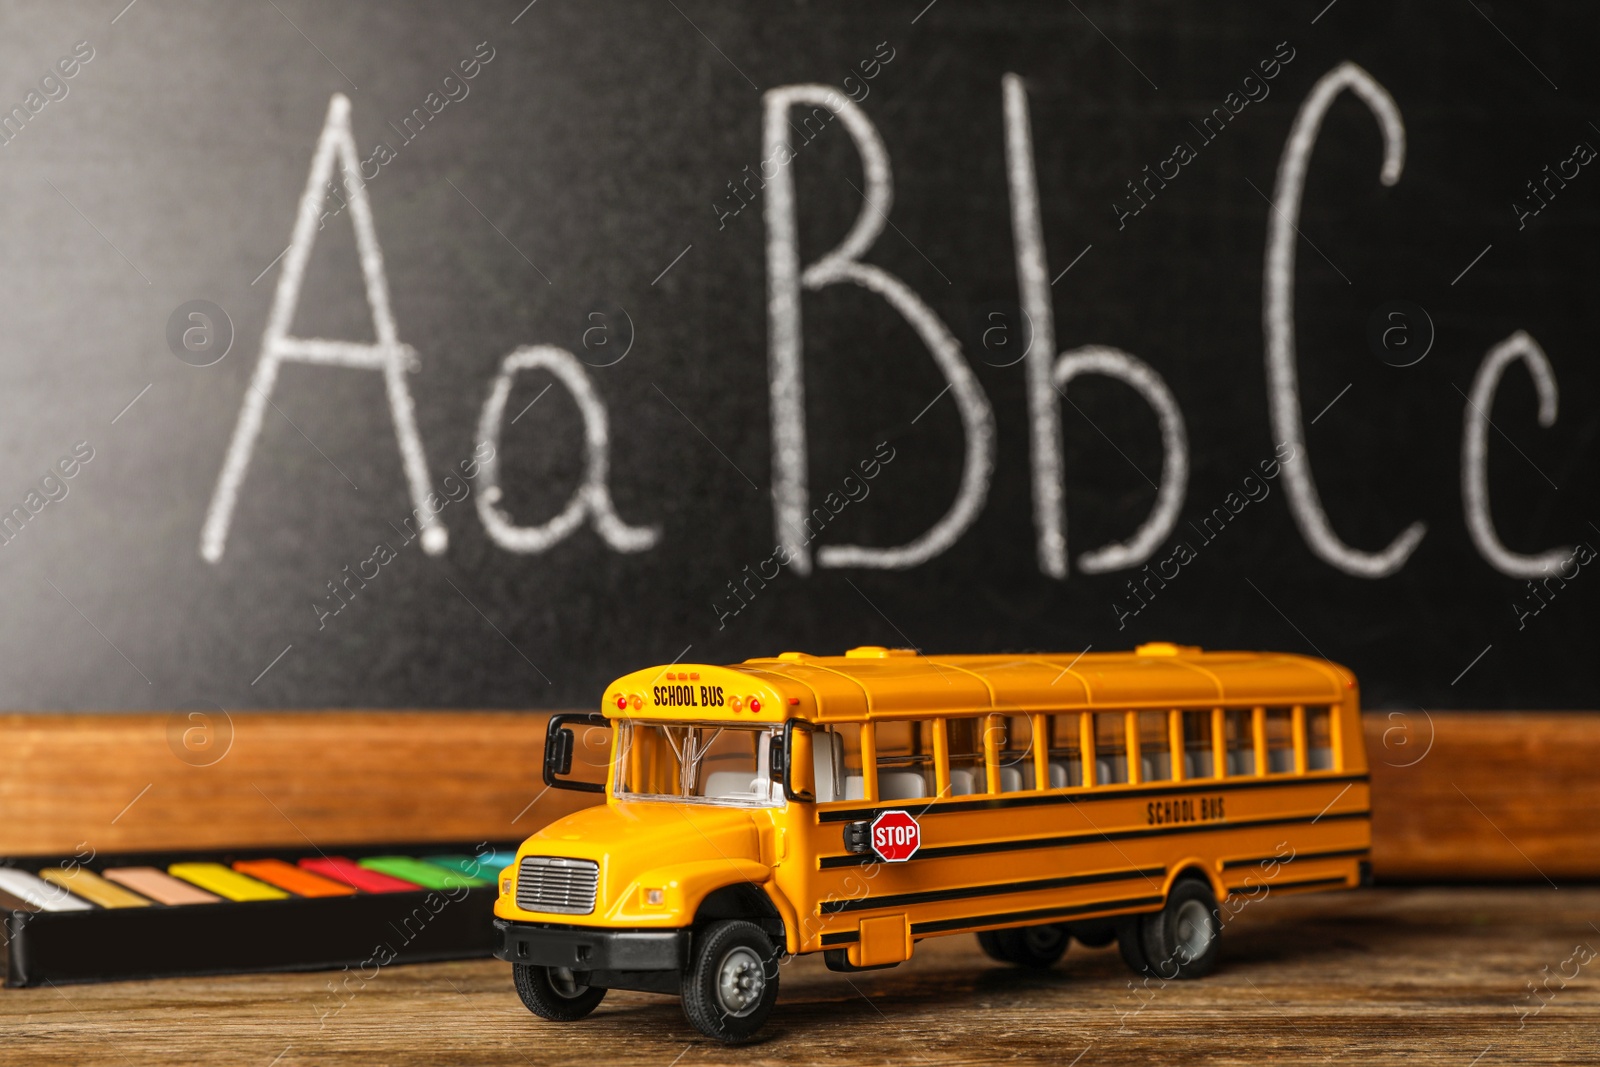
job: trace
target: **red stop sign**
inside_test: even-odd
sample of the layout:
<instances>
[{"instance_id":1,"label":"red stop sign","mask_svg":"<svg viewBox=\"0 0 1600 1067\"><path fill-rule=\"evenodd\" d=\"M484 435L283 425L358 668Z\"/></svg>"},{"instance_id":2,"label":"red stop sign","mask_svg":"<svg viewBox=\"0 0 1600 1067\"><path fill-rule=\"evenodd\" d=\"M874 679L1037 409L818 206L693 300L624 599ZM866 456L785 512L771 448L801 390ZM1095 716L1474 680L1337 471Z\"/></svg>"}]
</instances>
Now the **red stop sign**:
<instances>
[{"instance_id":1,"label":"red stop sign","mask_svg":"<svg viewBox=\"0 0 1600 1067\"><path fill-rule=\"evenodd\" d=\"M920 826L914 817L904 811L887 811L876 817L870 827L870 842L874 852L885 862L902 862L910 859L920 847Z\"/></svg>"}]
</instances>

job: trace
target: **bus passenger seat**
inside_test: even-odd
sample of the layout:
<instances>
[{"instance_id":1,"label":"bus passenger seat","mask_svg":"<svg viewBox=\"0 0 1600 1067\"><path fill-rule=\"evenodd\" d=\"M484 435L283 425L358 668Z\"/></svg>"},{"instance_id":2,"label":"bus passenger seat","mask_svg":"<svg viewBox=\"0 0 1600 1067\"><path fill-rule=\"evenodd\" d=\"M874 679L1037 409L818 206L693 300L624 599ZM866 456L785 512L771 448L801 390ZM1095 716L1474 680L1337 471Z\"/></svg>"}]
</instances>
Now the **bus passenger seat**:
<instances>
[{"instance_id":1,"label":"bus passenger seat","mask_svg":"<svg viewBox=\"0 0 1600 1067\"><path fill-rule=\"evenodd\" d=\"M1148 756L1141 756L1141 781L1147 782L1171 780L1171 757L1169 752L1159 752Z\"/></svg>"},{"instance_id":2,"label":"bus passenger seat","mask_svg":"<svg viewBox=\"0 0 1600 1067\"><path fill-rule=\"evenodd\" d=\"M1081 760L1051 760L1049 771L1050 788L1056 788L1077 787L1082 785L1082 767Z\"/></svg>"},{"instance_id":3,"label":"bus passenger seat","mask_svg":"<svg viewBox=\"0 0 1600 1067\"><path fill-rule=\"evenodd\" d=\"M952 769L950 773L950 795L968 795L976 793L974 772L968 769Z\"/></svg>"},{"instance_id":4,"label":"bus passenger seat","mask_svg":"<svg viewBox=\"0 0 1600 1067\"><path fill-rule=\"evenodd\" d=\"M1328 770L1333 768L1332 747L1322 747L1311 747L1308 751L1308 770Z\"/></svg>"},{"instance_id":5,"label":"bus passenger seat","mask_svg":"<svg viewBox=\"0 0 1600 1067\"><path fill-rule=\"evenodd\" d=\"M760 795L766 788L760 779L753 779L749 771L718 771L707 775L705 787L705 797L716 798L740 795Z\"/></svg>"},{"instance_id":6,"label":"bus passenger seat","mask_svg":"<svg viewBox=\"0 0 1600 1067\"><path fill-rule=\"evenodd\" d=\"M1008 766L1000 768L1000 782L1001 792L1016 792L1024 789L1023 775L1019 768Z\"/></svg>"},{"instance_id":7,"label":"bus passenger seat","mask_svg":"<svg viewBox=\"0 0 1600 1067\"><path fill-rule=\"evenodd\" d=\"M884 801L922 798L931 795L923 776L920 772L900 770L879 772L879 799Z\"/></svg>"},{"instance_id":8,"label":"bus passenger seat","mask_svg":"<svg viewBox=\"0 0 1600 1067\"><path fill-rule=\"evenodd\" d=\"M1238 749L1228 752L1228 775L1233 776L1246 776L1255 774L1254 753L1249 749Z\"/></svg>"},{"instance_id":9,"label":"bus passenger seat","mask_svg":"<svg viewBox=\"0 0 1600 1067\"><path fill-rule=\"evenodd\" d=\"M1281 773L1292 772L1295 768L1294 751L1288 748L1269 749L1269 761L1268 768L1270 773Z\"/></svg>"},{"instance_id":10,"label":"bus passenger seat","mask_svg":"<svg viewBox=\"0 0 1600 1067\"><path fill-rule=\"evenodd\" d=\"M1185 754L1185 778L1209 778L1215 776L1213 766L1214 761L1212 751L1193 751Z\"/></svg>"},{"instance_id":11,"label":"bus passenger seat","mask_svg":"<svg viewBox=\"0 0 1600 1067\"><path fill-rule=\"evenodd\" d=\"M857 775L849 775L844 778L844 800L860 800L865 799L864 777Z\"/></svg>"}]
</instances>

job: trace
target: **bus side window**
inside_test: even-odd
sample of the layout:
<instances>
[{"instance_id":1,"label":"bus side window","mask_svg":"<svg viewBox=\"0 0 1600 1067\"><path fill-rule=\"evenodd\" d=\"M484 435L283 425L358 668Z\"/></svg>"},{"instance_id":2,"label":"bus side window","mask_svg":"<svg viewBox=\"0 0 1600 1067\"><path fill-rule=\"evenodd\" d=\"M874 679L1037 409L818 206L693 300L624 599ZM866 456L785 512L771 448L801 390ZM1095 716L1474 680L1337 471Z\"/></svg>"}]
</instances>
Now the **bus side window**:
<instances>
[{"instance_id":1,"label":"bus side window","mask_svg":"<svg viewBox=\"0 0 1600 1067\"><path fill-rule=\"evenodd\" d=\"M1182 728L1185 778L1211 778L1216 777L1212 711L1208 710L1187 710L1182 712Z\"/></svg>"},{"instance_id":2,"label":"bus side window","mask_svg":"<svg viewBox=\"0 0 1600 1067\"><path fill-rule=\"evenodd\" d=\"M1052 789L1083 786L1083 780L1081 752L1080 714L1073 712L1046 716L1048 736L1043 742L1047 747L1049 771L1047 787Z\"/></svg>"},{"instance_id":3,"label":"bus side window","mask_svg":"<svg viewBox=\"0 0 1600 1067\"><path fill-rule=\"evenodd\" d=\"M1307 743L1307 770L1329 770L1334 769L1331 708L1323 707L1307 707L1305 711Z\"/></svg>"},{"instance_id":4,"label":"bus side window","mask_svg":"<svg viewBox=\"0 0 1600 1067\"><path fill-rule=\"evenodd\" d=\"M978 718L952 718L947 720L947 726L950 796L986 793L987 786L983 744L983 720Z\"/></svg>"},{"instance_id":5,"label":"bus side window","mask_svg":"<svg viewBox=\"0 0 1600 1067\"><path fill-rule=\"evenodd\" d=\"M862 768L860 738L861 724L843 723L817 729L813 738L812 751L816 798L819 803L843 800L862 800L866 795Z\"/></svg>"},{"instance_id":6,"label":"bus side window","mask_svg":"<svg viewBox=\"0 0 1600 1067\"><path fill-rule=\"evenodd\" d=\"M1252 776L1256 774L1252 719L1252 711L1248 709L1228 709L1225 714L1227 764L1226 771L1228 776Z\"/></svg>"},{"instance_id":7,"label":"bus side window","mask_svg":"<svg viewBox=\"0 0 1600 1067\"><path fill-rule=\"evenodd\" d=\"M932 750L932 724L913 720L890 720L873 723L878 785L878 799L884 801L927 798L935 794L934 784L935 778Z\"/></svg>"},{"instance_id":8,"label":"bus side window","mask_svg":"<svg viewBox=\"0 0 1600 1067\"><path fill-rule=\"evenodd\" d=\"M1167 781L1172 779L1172 758L1168 711L1140 711L1137 716L1140 739L1140 782Z\"/></svg>"},{"instance_id":9,"label":"bus side window","mask_svg":"<svg viewBox=\"0 0 1600 1067\"><path fill-rule=\"evenodd\" d=\"M1031 717L1025 714L991 716L989 729L997 732L991 739L996 750L1001 792L1013 792L1035 788L1034 756Z\"/></svg>"},{"instance_id":10,"label":"bus side window","mask_svg":"<svg viewBox=\"0 0 1600 1067\"><path fill-rule=\"evenodd\" d=\"M1294 745L1292 722L1292 709L1284 707L1266 708L1266 735L1268 754L1268 764L1267 769L1269 774L1291 773L1295 770Z\"/></svg>"},{"instance_id":11,"label":"bus side window","mask_svg":"<svg viewBox=\"0 0 1600 1067\"><path fill-rule=\"evenodd\" d=\"M1126 730L1126 712L1117 711L1095 713L1095 731L1096 768L1095 781L1097 785L1123 783L1128 781Z\"/></svg>"}]
</instances>

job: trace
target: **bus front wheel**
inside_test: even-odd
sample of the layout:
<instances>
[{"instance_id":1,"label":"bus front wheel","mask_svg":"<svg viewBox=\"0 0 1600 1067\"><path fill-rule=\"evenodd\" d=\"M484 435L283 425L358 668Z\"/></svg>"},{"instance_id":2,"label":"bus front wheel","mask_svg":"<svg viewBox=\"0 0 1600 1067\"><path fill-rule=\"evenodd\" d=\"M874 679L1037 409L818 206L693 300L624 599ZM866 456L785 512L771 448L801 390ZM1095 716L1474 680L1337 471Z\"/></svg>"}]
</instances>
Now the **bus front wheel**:
<instances>
[{"instance_id":1,"label":"bus front wheel","mask_svg":"<svg viewBox=\"0 0 1600 1067\"><path fill-rule=\"evenodd\" d=\"M682 980L681 995L684 1014L693 1027L706 1036L726 1044L738 1044L753 1037L769 1016L779 992L778 952L762 928L748 921L728 920L711 923L696 935L692 961Z\"/></svg>"},{"instance_id":2,"label":"bus front wheel","mask_svg":"<svg viewBox=\"0 0 1600 1067\"><path fill-rule=\"evenodd\" d=\"M575 1021L589 1015L605 997L607 989L589 986L578 980L577 975L569 969L535 965L513 964L514 983L521 999L528 1009L542 1018L553 1021Z\"/></svg>"}]
</instances>

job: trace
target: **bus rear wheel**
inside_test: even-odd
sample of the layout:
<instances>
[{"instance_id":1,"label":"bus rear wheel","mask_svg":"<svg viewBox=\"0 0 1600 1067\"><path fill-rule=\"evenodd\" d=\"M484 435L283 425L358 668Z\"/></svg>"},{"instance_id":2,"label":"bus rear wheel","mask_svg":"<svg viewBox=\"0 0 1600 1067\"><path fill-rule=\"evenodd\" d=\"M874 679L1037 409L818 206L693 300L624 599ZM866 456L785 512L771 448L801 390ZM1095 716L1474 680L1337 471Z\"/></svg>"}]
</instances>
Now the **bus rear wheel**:
<instances>
[{"instance_id":1,"label":"bus rear wheel","mask_svg":"<svg viewBox=\"0 0 1600 1067\"><path fill-rule=\"evenodd\" d=\"M1219 954L1221 922L1217 901L1208 883L1198 878L1186 878L1173 884L1163 908L1142 918L1142 941L1148 973L1165 980L1202 978L1214 969Z\"/></svg>"},{"instance_id":2,"label":"bus rear wheel","mask_svg":"<svg viewBox=\"0 0 1600 1067\"><path fill-rule=\"evenodd\" d=\"M1070 925L1070 931L1074 940L1089 948L1103 948L1112 944L1116 937L1115 922L1108 920L1093 920Z\"/></svg>"},{"instance_id":3,"label":"bus rear wheel","mask_svg":"<svg viewBox=\"0 0 1600 1067\"><path fill-rule=\"evenodd\" d=\"M542 1018L553 1021L575 1021L589 1015L605 997L607 989L583 984L572 970L537 965L513 964L513 977L518 994L527 1008Z\"/></svg>"},{"instance_id":4,"label":"bus rear wheel","mask_svg":"<svg viewBox=\"0 0 1600 1067\"><path fill-rule=\"evenodd\" d=\"M738 920L715 921L696 934L692 962L684 975L681 990L682 1008L687 1019L698 1032L727 1045L749 1041L766 1021L776 1001L779 987L778 952L764 931L754 923Z\"/></svg>"},{"instance_id":5,"label":"bus rear wheel","mask_svg":"<svg viewBox=\"0 0 1600 1067\"><path fill-rule=\"evenodd\" d=\"M1068 948L1071 938L1067 928L1057 924L1044 924L1027 927L979 932L977 936L980 946L987 955L998 961L1029 969L1048 969L1058 961Z\"/></svg>"},{"instance_id":6,"label":"bus rear wheel","mask_svg":"<svg viewBox=\"0 0 1600 1067\"><path fill-rule=\"evenodd\" d=\"M1152 977L1155 973L1145 954L1143 942L1143 928L1145 915L1127 915L1114 920L1113 927L1120 955L1126 965L1137 973Z\"/></svg>"}]
</instances>

